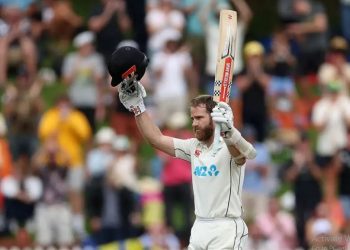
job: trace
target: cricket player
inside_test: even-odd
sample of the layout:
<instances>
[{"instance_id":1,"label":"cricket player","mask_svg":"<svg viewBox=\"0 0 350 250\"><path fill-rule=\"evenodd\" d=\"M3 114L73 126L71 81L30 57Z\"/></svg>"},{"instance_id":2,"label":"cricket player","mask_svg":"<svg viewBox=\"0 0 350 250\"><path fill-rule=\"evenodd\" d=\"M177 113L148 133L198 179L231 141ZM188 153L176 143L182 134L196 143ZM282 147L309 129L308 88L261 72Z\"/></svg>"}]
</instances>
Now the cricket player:
<instances>
[{"instance_id":1,"label":"cricket player","mask_svg":"<svg viewBox=\"0 0 350 250\"><path fill-rule=\"evenodd\" d=\"M240 133L233 125L233 114L230 106L225 103L216 103L211 96L206 95L198 96L191 101L190 114L191 115L194 138L185 140L169 137L162 134L160 130L152 120L146 110L143 99L146 95L144 88L139 82L147 65L145 57L142 52L128 48L124 48L113 53L108 69L112 77L112 85L118 85L120 102L130 111L134 113L137 125L144 138L155 148L175 157L191 162L193 187L196 219L191 231L189 250L206 250L243 249L248 235L248 230L245 223L241 218L242 210L241 195L245 166L247 151L243 155L241 151L246 151L248 147L240 148L243 141L247 143L242 137ZM222 138L220 138L218 146L213 147L215 123L220 125ZM128 52L121 50L133 50Z\"/></svg>"}]
</instances>

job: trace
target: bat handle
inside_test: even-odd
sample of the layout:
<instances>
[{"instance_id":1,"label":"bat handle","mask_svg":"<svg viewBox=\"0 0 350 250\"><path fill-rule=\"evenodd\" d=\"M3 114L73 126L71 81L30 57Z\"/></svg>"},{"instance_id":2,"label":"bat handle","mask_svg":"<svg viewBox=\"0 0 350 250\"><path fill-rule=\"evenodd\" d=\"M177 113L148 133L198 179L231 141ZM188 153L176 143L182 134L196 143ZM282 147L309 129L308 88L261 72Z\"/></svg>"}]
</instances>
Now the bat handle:
<instances>
[{"instance_id":1,"label":"bat handle","mask_svg":"<svg viewBox=\"0 0 350 250\"><path fill-rule=\"evenodd\" d=\"M220 137L221 135L221 131L220 126L219 124L215 124L214 136L213 147L213 151L215 155L217 151L218 150Z\"/></svg>"}]
</instances>

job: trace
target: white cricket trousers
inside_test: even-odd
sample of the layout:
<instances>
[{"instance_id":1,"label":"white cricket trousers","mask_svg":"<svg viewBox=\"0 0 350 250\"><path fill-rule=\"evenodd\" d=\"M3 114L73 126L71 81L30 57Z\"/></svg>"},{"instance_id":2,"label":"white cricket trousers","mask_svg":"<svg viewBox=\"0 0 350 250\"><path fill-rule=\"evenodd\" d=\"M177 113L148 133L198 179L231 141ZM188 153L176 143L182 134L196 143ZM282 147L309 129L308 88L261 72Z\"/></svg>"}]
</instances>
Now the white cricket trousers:
<instances>
[{"instance_id":1,"label":"white cricket trousers","mask_svg":"<svg viewBox=\"0 0 350 250\"><path fill-rule=\"evenodd\" d=\"M192 228L191 233L190 242L188 250L237 250L244 249L244 246L248 237L248 229L243 219L239 218L229 218L207 219L197 217Z\"/></svg>"}]
</instances>

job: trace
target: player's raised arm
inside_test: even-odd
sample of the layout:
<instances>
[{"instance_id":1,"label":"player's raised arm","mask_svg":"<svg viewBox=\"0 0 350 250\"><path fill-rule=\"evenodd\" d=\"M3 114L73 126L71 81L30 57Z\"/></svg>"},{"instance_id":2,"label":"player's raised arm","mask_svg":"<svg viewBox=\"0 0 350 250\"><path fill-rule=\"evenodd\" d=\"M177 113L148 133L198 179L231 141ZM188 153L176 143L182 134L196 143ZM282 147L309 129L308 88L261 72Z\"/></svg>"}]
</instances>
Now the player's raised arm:
<instances>
[{"instance_id":1,"label":"player's raised arm","mask_svg":"<svg viewBox=\"0 0 350 250\"><path fill-rule=\"evenodd\" d=\"M112 77L112 86L118 86L119 96L121 102L125 107L127 109L135 114L135 118L140 132L147 141L154 147L172 156L175 156L174 146L172 137L164 136L152 120L146 111L143 98L146 97L146 91L139 81L142 77L148 64L148 58L140 51L132 47L127 46L117 49L112 55L108 67L109 72Z\"/></svg>"}]
</instances>

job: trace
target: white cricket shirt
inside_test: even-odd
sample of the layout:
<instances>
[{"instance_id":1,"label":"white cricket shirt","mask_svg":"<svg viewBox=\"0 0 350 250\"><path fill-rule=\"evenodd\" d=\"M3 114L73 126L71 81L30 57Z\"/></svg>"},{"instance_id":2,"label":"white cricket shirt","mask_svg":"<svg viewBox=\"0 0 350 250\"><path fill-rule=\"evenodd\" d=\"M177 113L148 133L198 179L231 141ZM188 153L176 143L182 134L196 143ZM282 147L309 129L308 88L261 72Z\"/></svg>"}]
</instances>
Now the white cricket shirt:
<instances>
[{"instance_id":1,"label":"white cricket shirt","mask_svg":"<svg viewBox=\"0 0 350 250\"><path fill-rule=\"evenodd\" d=\"M192 176L192 181L194 194L195 214L200 217L207 218L240 217L242 213L242 208L241 197L245 166L237 166L234 161L225 143L221 139L220 144L220 148L217 152L213 152L212 145L209 148L195 138L184 140L174 138L175 157L191 162Z\"/></svg>"}]
</instances>

